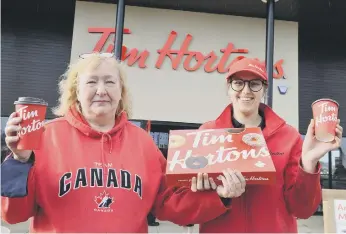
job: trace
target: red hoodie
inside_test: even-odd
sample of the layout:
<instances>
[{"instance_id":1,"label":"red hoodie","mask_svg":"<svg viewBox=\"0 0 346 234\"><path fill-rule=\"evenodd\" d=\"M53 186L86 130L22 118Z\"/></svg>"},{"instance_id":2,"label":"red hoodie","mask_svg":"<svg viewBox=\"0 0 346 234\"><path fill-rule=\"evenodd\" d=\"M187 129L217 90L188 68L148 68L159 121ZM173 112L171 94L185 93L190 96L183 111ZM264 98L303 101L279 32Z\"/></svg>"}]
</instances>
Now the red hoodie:
<instances>
[{"instance_id":1,"label":"red hoodie","mask_svg":"<svg viewBox=\"0 0 346 234\"><path fill-rule=\"evenodd\" d=\"M200 225L200 233L211 232L216 233L220 232L225 233L244 233L259 232L264 233L285 232L298 232L297 228L296 217L304 219L310 217L317 209L321 201L320 172L320 167L319 165L315 174L310 174L304 171L300 165L301 152L302 148L302 138L298 132L292 127L287 124L266 105L260 105L264 113L265 125L263 132L277 172L277 181L274 186L254 185L247 185L245 193L238 198L232 198L231 209L221 216L213 220ZM231 104L223 112L215 121L208 122L201 126L201 129L224 128L232 127Z\"/></svg>"},{"instance_id":2,"label":"red hoodie","mask_svg":"<svg viewBox=\"0 0 346 234\"><path fill-rule=\"evenodd\" d=\"M28 182L28 194L23 197L2 197L2 219L11 224L22 222L33 216L30 232L82 232L86 233L101 232L105 233L148 232L147 215L151 210L158 219L171 221L181 225L206 222L226 212L228 208L225 207L215 191L193 193L190 188L170 189L166 187L164 173L166 166L166 161L148 133L128 121L125 113L118 118L115 126L109 133L102 133L92 130L89 126L75 110L71 110L66 116L52 121L45 126L45 130L40 150L35 150L35 162L29 173Z\"/></svg>"}]
</instances>

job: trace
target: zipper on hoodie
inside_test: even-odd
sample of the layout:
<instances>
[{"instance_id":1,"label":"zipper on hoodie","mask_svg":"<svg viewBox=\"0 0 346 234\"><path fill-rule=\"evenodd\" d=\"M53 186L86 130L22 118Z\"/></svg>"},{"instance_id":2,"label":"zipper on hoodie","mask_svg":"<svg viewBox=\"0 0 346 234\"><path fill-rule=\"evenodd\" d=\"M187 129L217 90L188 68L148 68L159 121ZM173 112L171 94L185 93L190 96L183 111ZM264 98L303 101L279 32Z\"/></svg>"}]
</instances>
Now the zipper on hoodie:
<instances>
[{"instance_id":1,"label":"zipper on hoodie","mask_svg":"<svg viewBox=\"0 0 346 234\"><path fill-rule=\"evenodd\" d=\"M106 178L108 174L107 171L106 163L105 150L106 152L105 148L109 142L110 140L109 141L109 136L106 134L102 134L101 141L101 159L102 163L103 175L104 179Z\"/></svg>"},{"instance_id":2,"label":"zipper on hoodie","mask_svg":"<svg viewBox=\"0 0 346 234\"><path fill-rule=\"evenodd\" d=\"M105 180L107 176L107 169L105 165L106 164L105 159L104 152L102 152L102 165L104 177Z\"/></svg>"},{"instance_id":3,"label":"zipper on hoodie","mask_svg":"<svg viewBox=\"0 0 346 234\"><path fill-rule=\"evenodd\" d=\"M243 201L243 205L245 217L245 223L244 221L245 226L244 224L245 229L244 232L247 233L247 227L248 223L247 221L248 213L246 201L247 201L246 196L246 191L244 194Z\"/></svg>"}]
</instances>

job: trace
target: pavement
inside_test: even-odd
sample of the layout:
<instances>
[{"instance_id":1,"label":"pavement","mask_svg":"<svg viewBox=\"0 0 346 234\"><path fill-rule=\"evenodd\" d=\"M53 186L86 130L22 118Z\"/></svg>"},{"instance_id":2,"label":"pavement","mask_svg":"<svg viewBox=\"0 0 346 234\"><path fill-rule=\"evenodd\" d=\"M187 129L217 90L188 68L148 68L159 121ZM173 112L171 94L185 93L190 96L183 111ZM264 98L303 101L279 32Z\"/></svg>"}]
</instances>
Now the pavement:
<instances>
[{"instance_id":1,"label":"pavement","mask_svg":"<svg viewBox=\"0 0 346 234\"><path fill-rule=\"evenodd\" d=\"M308 219L304 220L298 220L299 233L324 233L323 216L313 216ZM149 233L187 233L188 230L185 228L166 221L163 222L158 220L160 223L160 225L156 227L149 227ZM28 233L29 222L26 222L13 225L9 225L2 221L1 224L2 225L0 233L6 233L7 227L11 233ZM198 224L189 232L199 233L198 228Z\"/></svg>"}]
</instances>

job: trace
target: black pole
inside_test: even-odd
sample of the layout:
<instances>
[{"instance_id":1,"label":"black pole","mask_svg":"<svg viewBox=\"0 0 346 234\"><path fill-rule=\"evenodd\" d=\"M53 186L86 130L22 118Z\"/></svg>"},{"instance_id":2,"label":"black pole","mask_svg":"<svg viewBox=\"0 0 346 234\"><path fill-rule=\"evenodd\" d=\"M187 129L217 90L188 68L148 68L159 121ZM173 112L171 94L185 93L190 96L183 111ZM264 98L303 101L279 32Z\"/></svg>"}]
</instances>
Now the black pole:
<instances>
[{"instance_id":1,"label":"black pole","mask_svg":"<svg viewBox=\"0 0 346 234\"><path fill-rule=\"evenodd\" d=\"M331 189L333 188L332 177L333 176L332 171L333 167L332 169L332 164L336 162L332 162L332 153L330 150L328 153L328 188Z\"/></svg>"},{"instance_id":2,"label":"black pole","mask_svg":"<svg viewBox=\"0 0 346 234\"><path fill-rule=\"evenodd\" d=\"M266 29L266 56L265 54L266 60L266 66L268 79L268 83L269 89L268 87L267 105L271 107L272 107L273 101L273 70L274 42L274 0L267 0L267 8Z\"/></svg>"},{"instance_id":3,"label":"black pole","mask_svg":"<svg viewBox=\"0 0 346 234\"><path fill-rule=\"evenodd\" d=\"M118 0L117 9L115 34L114 51L115 57L119 62L121 59L122 50L123 40L123 30L124 26L125 6L125 0Z\"/></svg>"},{"instance_id":4,"label":"black pole","mask_svg":"<svg viewBox=\"0 0 346 234\"><path fill-rule=\"evenodd\" d=\"M345 169L346 167L346 153L341 146L339 149L340 151L341 164Z\"/></svg>"}]
</instances>

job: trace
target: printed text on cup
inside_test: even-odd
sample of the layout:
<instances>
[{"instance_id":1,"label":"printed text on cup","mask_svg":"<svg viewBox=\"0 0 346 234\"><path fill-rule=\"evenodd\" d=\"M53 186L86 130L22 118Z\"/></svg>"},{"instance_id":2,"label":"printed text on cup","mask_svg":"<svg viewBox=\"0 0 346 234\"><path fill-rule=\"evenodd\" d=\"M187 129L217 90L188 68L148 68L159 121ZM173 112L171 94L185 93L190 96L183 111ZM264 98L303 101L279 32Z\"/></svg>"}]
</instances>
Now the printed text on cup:
<instances>
[{"instance_id":1,"label":"printed text on cup","mask_svg":"<svg viewBox=\"0 0 346 234\"><path fill-rule=\"evenodd\" d=\"M38 118L38 110L29 111L25 110L29 107L28 106L24 106L17 110L17 111L24 122L25 121L32 119L31 123L26 126L22 126L21 130L18 133L19 136L22 136L35 131L36 131L43 127L44 121L45 120L41 121L38 119L34 119L37 118Z\"/></svg>"},{"instance_id":2,"label":"printed text on cup","mask_svg":"<svg viewBox=\"0 0 346 234\"><path fill-rule=\"evenodd\" d=\"M325 102L321 104L320 103L319 108L321 108L321 112L320 115L317 116L315 120L316 127L320 124L328 122L336 122L337 120L337 116L336 114L337 108L333 106L327 105L329 104Z\"/></svg>"}]
</instances>

